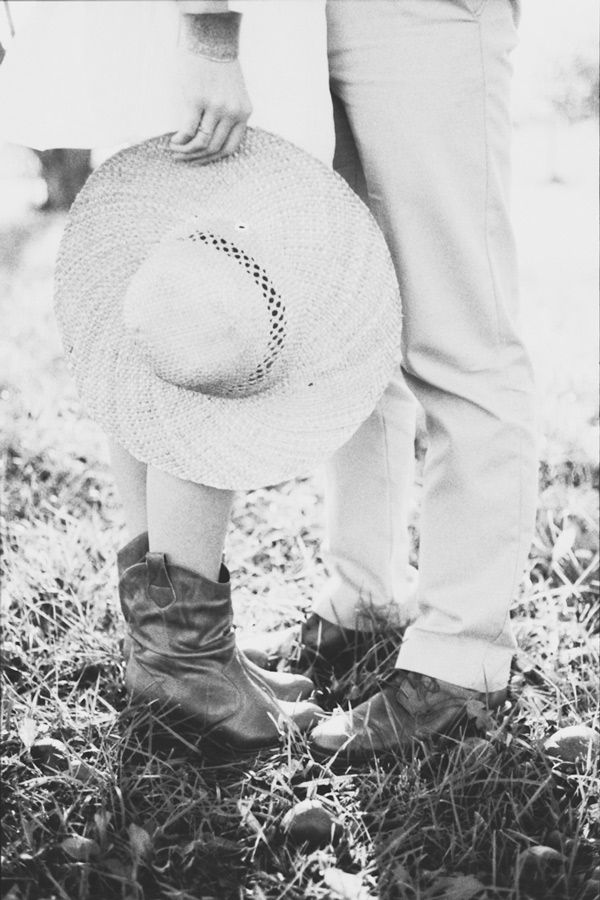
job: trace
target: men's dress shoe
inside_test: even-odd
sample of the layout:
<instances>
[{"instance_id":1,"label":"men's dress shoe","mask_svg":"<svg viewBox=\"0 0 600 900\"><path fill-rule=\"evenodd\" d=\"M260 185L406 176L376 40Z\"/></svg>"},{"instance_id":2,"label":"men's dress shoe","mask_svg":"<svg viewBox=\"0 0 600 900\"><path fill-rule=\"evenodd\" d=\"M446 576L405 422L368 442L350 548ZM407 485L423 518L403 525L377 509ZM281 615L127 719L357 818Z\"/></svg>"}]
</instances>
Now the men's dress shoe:
<instances>
[{"instance_id":1,"label":"men's dress shoe","mask_svg":"<svg viewBox=\"0 0 600 900\"><path fill-rule=\"evenodd\" d=\"M296 667L298 671L342 675L351 670L353 666L367 655L378 638L377 633L360 631L345 628L321 618L317 613L311 613L301 628L298 660Z\"/></svg>"},{"instance_id":2,"label":"men's dress shoe","mask_svg":"<svg viewBox=\"0 0 600 900\"><path fill-rule=\"evenodd\" d=\"M286 661L294 672L329 677L334 674L339 677L350 671L356 663L363 660L371 653L380 636L378 632L364 632L345 628L321 618L318 614L312 613L303 625L256 635L240 640L240 647L246 657L266 670L281 660Z\"/></svg>"},{"instance_id":3,"label":"men's dress shoe","mask_svg":"<svg viewBox=\"0 0 600 900\"><path fill-rule=\"evenodd\" d=\"M399 754L410 749L414 741L421 741L440 736L450 736L466 719L485 716L486 711L499 707L506 699L507 689L486 693L467 689L418 673L399 670L391 678L390 683L369 700L350 711L337 713L317 726L310 735L311 746L318 756L332 756L339 753L348 761L366 759L377 754Z\"/></svg>"}]
</instances>

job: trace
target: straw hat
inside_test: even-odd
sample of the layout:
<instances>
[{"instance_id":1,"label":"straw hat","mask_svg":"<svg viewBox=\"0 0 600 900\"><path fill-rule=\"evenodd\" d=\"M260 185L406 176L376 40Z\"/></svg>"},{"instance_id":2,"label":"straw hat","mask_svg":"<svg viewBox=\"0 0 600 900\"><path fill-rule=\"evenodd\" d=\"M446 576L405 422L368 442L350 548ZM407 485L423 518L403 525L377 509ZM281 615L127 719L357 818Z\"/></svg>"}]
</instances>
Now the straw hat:
<instances>
[{"instance_id":1,"label":"straw hat","mask_svg":"<svg viewBox=\"0 0 600 900\"><path fill-rule=\"evenodd\" d=\"M396 278L384 239L369 212L340 177L305 152L264 131L249 129L240 150L232 157L204 166L174 161L168 148L169 136L153 139L114 155L95 171L73 205L59 252L56 273L56 309L64 343L85 406L103 429L136 458L181 478L225 489L248 489L276 483L306 473L342 445L373 410L400 360L400 303Z\"/></svg>"}]
</instances>

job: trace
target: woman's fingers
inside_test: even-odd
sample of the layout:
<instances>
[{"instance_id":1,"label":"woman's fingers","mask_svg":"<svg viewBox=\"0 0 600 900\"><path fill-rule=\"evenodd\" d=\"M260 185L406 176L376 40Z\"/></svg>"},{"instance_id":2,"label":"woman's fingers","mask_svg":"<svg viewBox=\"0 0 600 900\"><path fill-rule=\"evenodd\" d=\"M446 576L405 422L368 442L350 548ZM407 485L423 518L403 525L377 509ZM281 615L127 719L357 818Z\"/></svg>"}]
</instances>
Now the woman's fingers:
<instances>
[{"instance_id":1,"label":"woman's fingers","mask_svg":"<svg viewBox=\"0 0 600 900\"><path fill-rule=\"evenodd\" d=\"M205 149L205 156L212 156L220 152L227 140L232 129L235 124L235 120L225 117L218 122L214 128L209 142Z\"/></svg>"},{"instance_id":2,"label":"woman's fingers","mask_svg":"<svg viewBox=\"0 0 600 900\"><path fill-rule=\"evenodd\" d=\"M199 121L198 115L194 110L193 114L191 111L187 121L181 125L180 129L171 137L171 145L185 146L194 138L197 132Z\"/></svg>"},{"instance_id":3,"label":"woman's fingers","mask_svg":"<svg viewBox=\"0 0 600 900\"><path fill-rule=\"evenodd\" d=\"M196 141L191 142L184 148L179 149L172 147L174 158L184 161L207 162L232 154L237 150L243 138L246 128L245 122L237 122L226 118L217 123L208 143L205 147L199 146ZM203 118L201 125L203 128L205 123Z\"/></svg>"},{"instance_id":4,"label":"woman's fingers","mask_svg":"<svg viewBox=\"0 0 600 900\"><path fill-rule=\"evenodd\" d=\"M223 64L183 52L178 59L183 97L187 112L171 141L174 158L182 160L207 161L221 154L234 152L242 138L252 108L247 92L238 60Z\"/></svg>"},{"instance_id":5,"label":"woman's fingers","mask_svg":"<svg viewBox=\"0 0 600 900\"><path fill-rule=\"evenodd\" d=\"M191 156L201 152L207 151L213 142L214 136L219 124L219 119L217 113L211 110L206 110L202 115L194 133L185 144L176 147L187 156Z\"/></svg>"},{"instance_id":6,"label":"woman's fingers","mask_svg":"<svg viewBox=\"0 0 600 900\"><path fill-rule=\"evenodd\" d=\"M246 125L242 123L238 123L231 130L227 139L221 149L214 154L201 157L202 161L208 163L223 158L232 154L238 149L243 139L246 129Z\"/></svg>"},{"instance_id":7,"label":"woman's fingers","mask_svg":"<svg viewBox=\"0 0 600 900\"><path fill-rule=\"evenodd\" d=\"M221 150L220 155L225 156L235 153L239 147L244 137L247 127L245 122L237 122L231 130L224 145Z\"/></svg>"}]
</instances>

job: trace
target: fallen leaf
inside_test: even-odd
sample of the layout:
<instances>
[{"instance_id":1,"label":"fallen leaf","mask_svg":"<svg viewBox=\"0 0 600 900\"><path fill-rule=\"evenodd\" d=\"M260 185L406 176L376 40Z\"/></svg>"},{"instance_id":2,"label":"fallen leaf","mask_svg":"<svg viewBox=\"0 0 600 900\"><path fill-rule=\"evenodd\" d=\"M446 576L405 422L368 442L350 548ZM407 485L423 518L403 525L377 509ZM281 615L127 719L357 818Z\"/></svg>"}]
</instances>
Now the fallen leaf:
<instances>
[{"instance_id":1,"label":"fallen leaf","mask_svg":"<svg viewBox=\"0 0 600 900\"><path fill-rule=\"evenodd\" d=\"M490 761L494 754L494 748L491 742L482 737L469 737L464 740L460 746L460 750L464 763L468 764L474 768L481 766Z\"/></svg>"},{"instance_id":2,"label":"fallen leaf","mask_svg":"<svg viewBox=\"0 0 600 900\"><path fill-rule=\"evenodd\" d=\"M566 556L572 549L577 533L575 528L570 526L561 531L552 549L552 560L556 563Z\"/></svg>"},{"instance_id":3,"label":"fallen leaf","mask_svg":"<svg viewBox=\"0 0 600 900\"><path fill-rule=\"evenodd\" d=\"M127 878L130 874L130 869L121 861L115 858L108 858L105 863L107 869L112 873L120 877Z\"/></svg>"},{"instance_id":4,"label":"fallen leaf","mask_svg":"<svg viewBox=\"0 0 600 900\"><path fill-rule=\"evenodd\" d=\"M489 710L483 702L474 698L472 698L467 701L465 708L468 717L475 720L475 723L478 728L484 729L490 726L493 721Z\"/></svg>"},{"instance_id":5,"label":"fallen leaf","mask_svg":"<svg viewBox=\"0 0 600 900\"><path fill-rule=\"evenodd\" d=\"M22 895L18 885L13 885L7 893L3 895L2 900L21 900Z\"/></svg>"},{"instance_id":6,"label":"fallen leaf","mask_svg":"<svg viewBox=\"0 0 600 900\"><path fill-rule=\"evenodd\" d=\"M323 878L328 888L333 892L335 896L341 900L374 900L364 883L362 877L359 875L347 873L338 868L332 867L325 870L323 874Z\"/></svg>"},{"instance_id":7,"label":"fallen leaf","mask_svg":"<svg viewBox=\"0 0 600 900\"><path fill-rule=\"evenodd\" d=\"M61 846L65 853L75 860L80 861L87 861L91 858L99 855L100 849L97 843L90 839L80 836L75 835L65 839L62 843Z\"/></svg>"},{"instance_id":8,"label":"fallen leaf","mask_svg":"<svg viewBox=\"0 0 600 900\"><path fill-rule=\"evenodd\" d=\"M94 814L94 820L100 841L101 846L105 849L108 827L112 817L111 813L105 810L103 810Z\"/></svg>"},{"instance_id":9,"label":"fallen leaf","mask_svg":"<svg viewBox=\"0 0 600 900\"><path fill-rule=\"evenodd\" d=\"M255 834L264 842L268 845L268 840L264 828L253 813L251 808L253 804L249 801L238 800L237 804L241 819L241 823L250 827Z\"/></svg>"},{"instance_id":10,"label":"fallen leaf","mask_svg":"<svg viewBox=\"0 0 600 900\"><path fill-rule=\"evenodd\" d=\"M136 859L141 860L147 857L152 852L152 840L149 834L143 827L133 824L131 824L128 829L131 848Z\"/></svg>"},{"instance_id":11,"label":"fallen leaf","mask_svg":"<svg viewBox=\"0 0 600 900\"><path fill-rule=\"evenodd\" d=\"M485 886L475 877L471 875L464 875L460 874L445 877L436 881L432 887L432 897L440 898L440 900L471 900L485 890Z\"/></svg>"},{"instance_id":12,"label":"fallen leaf","mask_svg":"<svg viewBox=\"0 0 600 900\"><path fill-rule=\"evenodd\" d=\"M71 765L71 769L70 773L73 778L82 783L86 783L92 780L96 774L96 771L83 760L75 760Z\"/></svg>"},{"instance_id":13,"label":"fallen leaf","mask_svg":"<svg viewBox=\"0 0 600 900\"><path fill-rule=\"evenodd\" d=\"M35 740L38 730L37 725L34 719L30 717L24 717L18 727L18 734L26 749L30 749Z\"/></svg>"}]
</instances>

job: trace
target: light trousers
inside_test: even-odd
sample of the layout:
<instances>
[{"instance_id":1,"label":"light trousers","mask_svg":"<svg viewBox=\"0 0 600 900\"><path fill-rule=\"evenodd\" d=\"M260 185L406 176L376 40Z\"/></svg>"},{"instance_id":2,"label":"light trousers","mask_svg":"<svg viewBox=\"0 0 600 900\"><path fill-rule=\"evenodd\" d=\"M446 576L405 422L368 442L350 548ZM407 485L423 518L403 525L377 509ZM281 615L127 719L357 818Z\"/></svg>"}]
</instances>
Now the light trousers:
<instances>
[{"instance_id":1,"label":"light trousers","mask_svg":"<svg viewBox=\"0 0 600 900\"><path fill-rule=\"evenodd\" d=\"M387 239L397 271L404 308L403 364L375 412L328 464L326 484L327 558L332 580L314 610L324 618L350 628L366 627L359 611L366 604L401 619L413 589L408 562L407 515L413 477L415 396L424 409L428 439L422 490L416 618L406 631L396 665L478 691L506 687L515 646L509 615L531 545L536 505L537 461L532 371L518 328L518 288L515 249L509 217L511 52L516 42L515 7L509 0L328 0L328 46L331 86L337 113L336 166L359 192L363 192Z\"/></svg>"}]
</instances>

